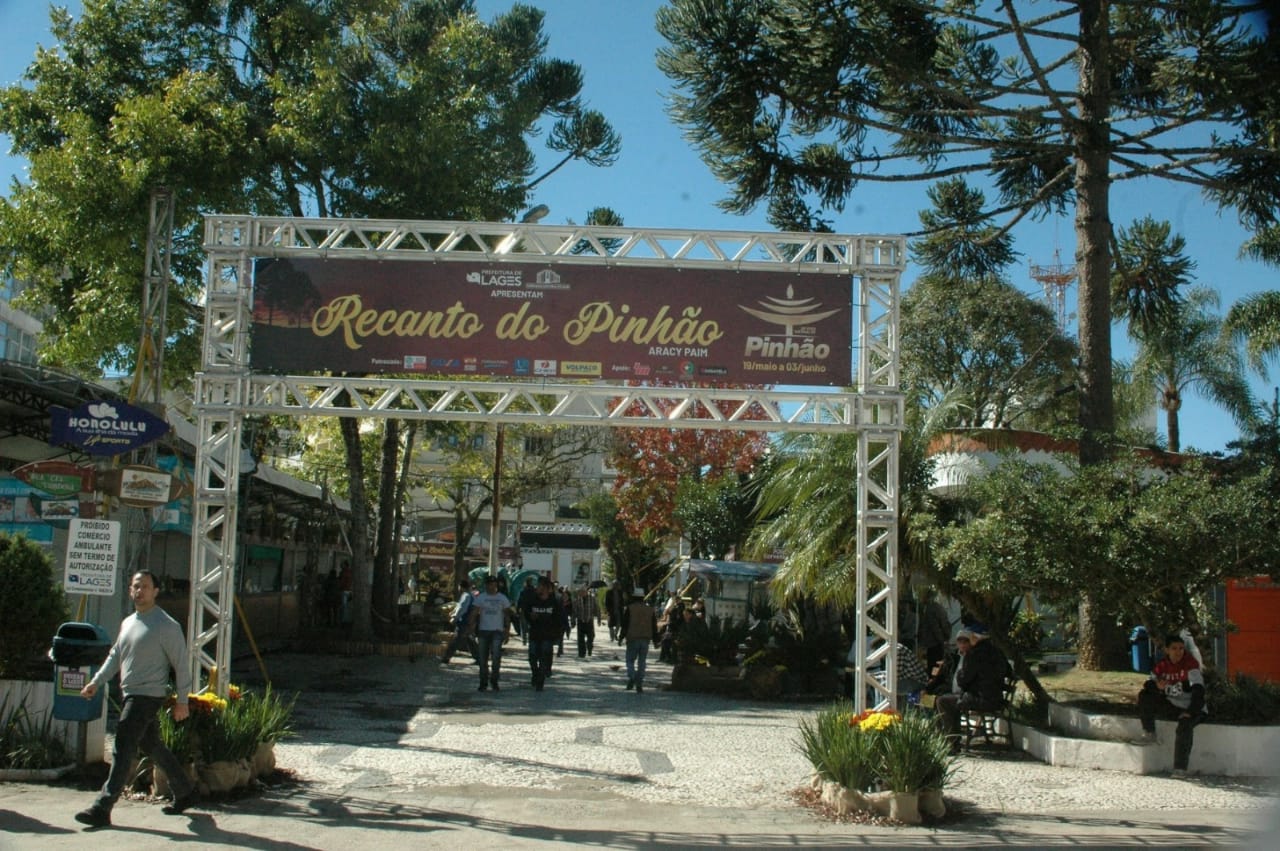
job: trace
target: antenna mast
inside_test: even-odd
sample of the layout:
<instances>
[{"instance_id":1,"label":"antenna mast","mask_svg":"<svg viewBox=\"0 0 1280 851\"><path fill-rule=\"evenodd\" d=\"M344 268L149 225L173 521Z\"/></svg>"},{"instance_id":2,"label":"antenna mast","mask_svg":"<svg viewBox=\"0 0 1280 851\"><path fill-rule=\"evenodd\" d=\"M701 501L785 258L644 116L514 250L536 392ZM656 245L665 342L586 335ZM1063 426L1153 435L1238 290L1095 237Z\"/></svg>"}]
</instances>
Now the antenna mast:
<instances>
[{"instance_id":1,"label":"antenna mast","mask_svg":"<svg viewBox=\"0 0 1280 851\"><path fill-rule=\"evenodd\" d=\"M1055 318L1060 330L1066 331L1067 314L1066 309L1066 290L1079 278L1075 264L1062 264L1060 258L1060 252L1055 248L1053 264L1041 265L1031 264L1030 269L1031 277L1042 285L1045 301L1054 312Z\"/></svg>"}]
</instances>

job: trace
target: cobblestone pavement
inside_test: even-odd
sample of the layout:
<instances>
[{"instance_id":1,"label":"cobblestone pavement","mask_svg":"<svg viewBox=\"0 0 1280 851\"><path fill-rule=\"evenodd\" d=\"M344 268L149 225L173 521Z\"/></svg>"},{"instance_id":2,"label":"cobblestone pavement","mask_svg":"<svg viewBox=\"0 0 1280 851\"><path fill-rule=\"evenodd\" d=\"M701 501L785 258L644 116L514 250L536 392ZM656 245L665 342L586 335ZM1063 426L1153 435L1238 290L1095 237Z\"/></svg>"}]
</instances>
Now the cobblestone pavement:
<instances>
[{"instance_id":1,"label":"cobblestone pavement","mask_svg":"<svg viewBox=\"0 0 1280 851\"><path fill-rule=\"evenodd\" d=\"M246 845L253 848L370 848L411 835L415 847L554 847L567 843L617 847L834 847L873 844L905 847L1196 846L1245 844L1274 821L1275 791L1270 782L1208 777L1184 779L1048 767L1020 753L993 749L963 756L945 795L954 814L938 826L909 828L827 822L795 804L790 794L808 778L808 765L796 748L798 722L817 706L752 702L661 690L670 666L653 664L643 695L625 689L620 648L607 644L586 660L566 654L543 692L534 692L519 640L508 645L500 691L477 692L477 668L462 657L443 667L434 660L277 654L265 659L275 689L299 694L295 715L298 737L277 747L277 761L294 779L246 800L211 803L189 819L161 816L154 804L121 802L114 822L131 827L130 847L148 847L149 839ZM71 816L89 797L75 788L10 784L0 790L0 848L47 848L79 836ZM232 679L251 688L262 679L253 660L239 660Z\"/></svg>"}]
</instances>

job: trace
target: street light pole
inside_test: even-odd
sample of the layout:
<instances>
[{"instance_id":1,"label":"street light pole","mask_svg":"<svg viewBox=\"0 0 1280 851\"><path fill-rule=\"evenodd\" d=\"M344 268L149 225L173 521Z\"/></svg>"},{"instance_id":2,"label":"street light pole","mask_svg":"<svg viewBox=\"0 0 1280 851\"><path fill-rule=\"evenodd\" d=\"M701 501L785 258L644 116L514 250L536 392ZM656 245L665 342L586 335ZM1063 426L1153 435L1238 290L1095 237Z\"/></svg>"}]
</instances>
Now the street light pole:
<instances>
[{"instance_id":1,"label":"street light pole","mask_svg":"<svg viewBox=\"0 0 1280 851\"><path fill-rule=\"evenodd\" d=\"M504 425L499 422L496 427L495 457L492 481L492 513L491 517L489 561L488 567L490 576L497 576L499 568L499 539L501 507L501 470L503 461L504 441ZM544 204L540 204L527 211L520 219L520 224L534 224L542 220L549 212L549 208ZM498 248L498 253L504 253L514 247L505 241Z\"/></svg>"},{"instance_id":2,"label":"street light pole","mask_svg":"<svg viewBox=\"0 0 1280 851\"><path fill-rule=\"evenodd\" d=\"M503 461L504 445L504 427L503 423L497 423L496 428L495 456L492 482L492 509L490 533L489 568L489 576L497 576L499 567L499 538L501 506L501 470Z\"/></svg>"}]
</instances>

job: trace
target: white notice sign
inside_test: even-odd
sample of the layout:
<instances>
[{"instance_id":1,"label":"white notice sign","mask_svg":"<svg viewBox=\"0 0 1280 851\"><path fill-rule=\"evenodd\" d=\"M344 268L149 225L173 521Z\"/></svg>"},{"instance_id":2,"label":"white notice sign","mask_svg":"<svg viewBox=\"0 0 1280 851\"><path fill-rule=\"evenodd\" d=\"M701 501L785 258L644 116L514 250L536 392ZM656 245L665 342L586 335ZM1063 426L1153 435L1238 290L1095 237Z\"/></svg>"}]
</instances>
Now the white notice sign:
<instances>
[{"instance_id":1,"label":"white notice sign","mask_svg":"<svg viewBox=\"0 0 1280 851\"><path fill-rule=\"evenodd\" d=\"M115 591L121 525L119 521L74 518L70 521L63 589L70 594L113 595Z\"/></svg>"}]
</instances>

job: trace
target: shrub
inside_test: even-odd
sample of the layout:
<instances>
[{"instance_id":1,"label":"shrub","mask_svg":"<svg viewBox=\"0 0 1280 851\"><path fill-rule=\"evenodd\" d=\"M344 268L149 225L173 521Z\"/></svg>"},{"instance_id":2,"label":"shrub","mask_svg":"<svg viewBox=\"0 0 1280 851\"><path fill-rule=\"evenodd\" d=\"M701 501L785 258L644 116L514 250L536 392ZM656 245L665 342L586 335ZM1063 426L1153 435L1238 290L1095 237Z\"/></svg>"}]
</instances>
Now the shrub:
<instances>
[{"instance_id":1,"label":"shrub","mask_svg":"<svg viewBox=\"0 0 1280 851\"><path fill-rule=\"evenodd\" d=\"M209 693L188 696L190 715L183 723L175 722L167 711L161 715L161 734L166 746L184 763L195 761L201 764L251 758L258 746L266 742L277 742L292 735L292 713L297 695L285 702L267 686L263 694L243 693L232 685L226 700Z\"/></svg>"},{"instance_id":2,"label":"shrub","mask_svg":"<svg viewBox=\"0 0 1280 851\"><path fill-rule=\"evenodd\" d=\"M11 706L7 697L0 705L0 769L43 769L61 767L73 761L66 743L52 728L53 721L51 713L41 722L36 722L28 712L24 701Z\"/></svg>"},{"instance_id":3,"label":"shrub","mask_svg":"<svg viewBox=\"0 0 1280 851\"><path fill-rule=\"evenodd\" d=\"M865 791L877 785L896 791L913 792L923 789L941 789L949 778L954 762L949 743L931 716L916 712L901 716L891 711L870 711L855 715L846 700L818 713L813 723L801 721L799 748L822 779L836 782L850 790Z\"/></svg>"},{"instance_id":4,"label":"shrub","mask_svg":"<svg viewBox=\"0 0 1280 851\"><path fill-rule=\"evenodd\" d=\"M1245 725L1280 724L1280 685L1258 680L1245 674L1237 674L1234 681L1210 670L1206 675L1206 703L1210 714L1208 719L1214 723Z\"/></svg>"},{"instance_id":5,"label":"shrub","mask_svg":"<svg viewBox=\"0 0 1280 851\"><path fill-rule=\"evenodd\" d=\"M1023 609L1018 611L1009 630L1008 637L1011 646L1023 654L1033 654L1039 651L1046 637L1046 632L1043 625L1043 619L1040 614Z\"/></svg>"},{"instance_id":6,"label":"shrub","mask_svg":"<svg viewBox=\"0 0 1280 851\"><path fill-rule=\"evenodd\" d=\"M800 740L799 747L821 779L836 782L850 790L865 791L877 781L879 774L874 737L863 735L848 723L853 716L852 705L847 702L839 702L819 712L812 723L802 719L800 726Z\"/></svg>"},{"instance_id":7,"label":"shrub","mask_svg":"<svg viewBox=\"0 0 1280 851\"><path fill-rule=\"evenodd\" d=\"M41 547L22 536L0 535L0 677L20 677L32 662L44 656L60 623L67 619L66 600L50 557Z\"/></svg>"},{"instance_id":8,"label":"shrub","mask_svg":"<svg viewBox=\"0 0 1280 851\"><path fill-rule=\"evenodd\" d=\"M916 792L922 789L942 789L951 772L954 762L949 742L935 723L935 719L918 712L908 712L884 731L881 744L883 750L881 774L883 783L894 791Z\"/></svg>"},{"instance_id":9,"label":"shrub","mask_svg":"<svg viewBox=\"0 0 1280 851\"><path fill-rule=\"evenodd\" d=\"M707 660L709 664L719 666L734 665L740 645L745 641L750 629L745 621L711 616L707 622L707 629L697 637L676 635L682 657L687 655L701 657Z\"/></svg>"}]
</instances>

